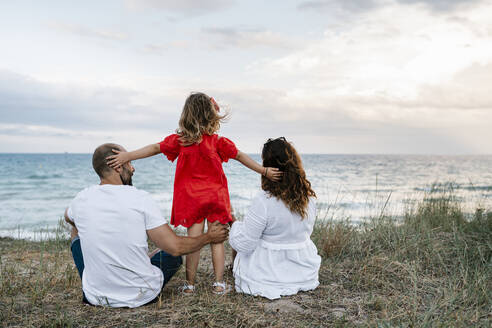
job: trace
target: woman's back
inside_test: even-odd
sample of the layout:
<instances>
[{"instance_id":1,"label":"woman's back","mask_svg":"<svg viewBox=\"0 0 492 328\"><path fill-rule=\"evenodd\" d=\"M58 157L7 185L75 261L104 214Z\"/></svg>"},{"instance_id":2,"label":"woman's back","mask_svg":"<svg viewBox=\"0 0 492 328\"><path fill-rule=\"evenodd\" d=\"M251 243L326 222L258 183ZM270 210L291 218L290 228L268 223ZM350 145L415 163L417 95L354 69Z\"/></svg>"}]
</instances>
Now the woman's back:
<instances>
[{"instance_id":1,"label":"woman's back","mask_svg":"<svg viewBox=\"0 0 492 328\"><path fill-rule=\"evenodd\" d=\"M265 209L265 218L267 223L261 239L267 242L273 243L286 244L299 243L304 242L308 239L312 232L315 220L316 212L315 201L312 197L308 205L307 217L303 219L297 214L290 211L282 201L270 195L266 192L262 192L258 195L259 203L263 205Z\"/></svg>"},{"instance_id":2,"label":"woman's back","mask_svg":"<svg viewBox=\"0 0 492 328\"><path fill-rule=\"evenodd\" d=\"M234 262L234 274L236 291L266 297L272 299L278 298L283 295L292 295L301 290L307 291L316 288L319 284L318 275L321 259L318 255L316 247L310 238L315 220L315 202L311 198L308 205L307 217L301 220L300 216L290 211L284 203L266 192L262 191L255 197L247 214L242 222L235 222L230 232L229 243L238 253Z\"/></svg>"}]
</instances>

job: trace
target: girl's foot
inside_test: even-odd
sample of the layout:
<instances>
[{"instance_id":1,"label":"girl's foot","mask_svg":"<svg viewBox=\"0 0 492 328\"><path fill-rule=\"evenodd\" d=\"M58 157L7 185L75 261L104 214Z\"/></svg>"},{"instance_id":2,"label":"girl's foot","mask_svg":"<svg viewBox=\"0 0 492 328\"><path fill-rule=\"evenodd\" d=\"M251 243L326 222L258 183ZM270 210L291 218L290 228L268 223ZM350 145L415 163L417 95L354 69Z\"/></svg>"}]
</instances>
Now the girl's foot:
<instances>
[{"instance_id":1,"label":"girl's foot","mask_svg":"<svg viewBox=\"0 0 492 328\"><path fill-rule=\"evenodd\" d=\"M184 295L190 295L194 294L195 290L195 286L194 285L190 285L186 283L185 284L177 289Z\"/></svg>"},{"instance_id":2,"label":"girl's foot","mask_svg":"<svg viewBox=\"0 0 492 328\"><path fill-rule=\"evenodd\" d=\"M213 285L213 293L219 295L223 295L228 293L231 291L231 287L230 285L225 283L226 282L215 282Z\"/></svg>"}]
</instances>

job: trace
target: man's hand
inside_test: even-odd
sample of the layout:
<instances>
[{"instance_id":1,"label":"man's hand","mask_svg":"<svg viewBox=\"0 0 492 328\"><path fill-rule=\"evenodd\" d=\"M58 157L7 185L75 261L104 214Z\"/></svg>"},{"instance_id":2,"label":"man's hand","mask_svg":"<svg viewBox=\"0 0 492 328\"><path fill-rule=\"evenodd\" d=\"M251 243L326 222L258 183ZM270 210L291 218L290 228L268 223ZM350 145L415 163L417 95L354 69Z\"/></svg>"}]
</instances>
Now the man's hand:
<instances>
[{"instance_id":1,"label":"man's hand","mask_svg":"<svg viewBox=\"0 0 492 328\"><path fill-rule=\"evenodd\" d=\"M211 240L211 243L220 243L226 240L228 237L229 232L228 225L224 225L217 221L215 221L209 225L207 233Z\"/></svg>"},{"instance_id":2,"label":"man's hand","mask_svg":"<svg viewBox=\"0 0 492 328\"><path fill-rule=\"evenodd\" d=\"M223 225L218 222L214 222L209 225L208 233L193 237L177 236L167 223L152 229L146 231L148 235L158 248L174 256L177 256L192 253L200 249L207 244L212 243L219 243L225 241L228 237L228 225Z\"/></svg>"}]
</instances>

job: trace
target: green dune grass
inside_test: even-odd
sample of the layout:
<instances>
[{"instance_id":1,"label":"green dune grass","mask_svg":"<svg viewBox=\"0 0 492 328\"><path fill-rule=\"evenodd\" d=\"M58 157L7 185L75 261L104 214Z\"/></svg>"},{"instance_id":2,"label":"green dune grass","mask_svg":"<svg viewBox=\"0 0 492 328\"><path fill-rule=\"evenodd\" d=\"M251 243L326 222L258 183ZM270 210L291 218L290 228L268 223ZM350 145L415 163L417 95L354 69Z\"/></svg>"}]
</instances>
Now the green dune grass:
<instances>
[{"instance_id":1,"label":"green dune grass","mask_svg":"<svg viewBox=\"0 0 492 328\"><path fill-rule=\"evenodd\" d=\"M316 290L275 301L233 293L225 296L217 296L211 293L213 278L209 247L204 247L198 274L199 283L196 296L181 296L176 289L184 280L183 268L164 290L161 302L136 309L114 309L86 306L81 303L81 284L71 257L68 240L64 238L37 242L0 238L0 321L3 326L34 327L72 327L82 326L115 327L127 326L136 327L167 326L176 327L398 327L490 327L492 318L492 212L478 208L472 217L465 217L458 202L450 195L435 195L430 193L400 221L383 214L359 226L353 226L347 221L319 220L312 236L323 258L320 274L320 285ZM232 283L230 271L225 278Z\"/></svg>"}]
</instances>

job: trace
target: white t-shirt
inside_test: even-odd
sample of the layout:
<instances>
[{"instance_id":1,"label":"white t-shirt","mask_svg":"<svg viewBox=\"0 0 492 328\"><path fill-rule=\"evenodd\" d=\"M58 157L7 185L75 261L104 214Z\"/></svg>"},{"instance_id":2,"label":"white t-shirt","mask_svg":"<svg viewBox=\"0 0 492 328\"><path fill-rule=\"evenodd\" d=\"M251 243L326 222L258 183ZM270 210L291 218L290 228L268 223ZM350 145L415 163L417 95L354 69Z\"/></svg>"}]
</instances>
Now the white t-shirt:
<instances>
[{"instance_id":1,"label":"white t-shirt","mask_svg":"<svg viewBox=\"0 0 492 328\"><path fill-rule=\"evenodd\" d=\"M138 307L154 299L159 293L163 284L163 273L158 267L152 265L148 256L147 236L146 231L168 223L166 219L162 216L157 205L147 192L139 190L131 186L106 184L89 187L78 193L69 206L67 213L78 229L85 268L82 277L82 285L86 298L91 304L115 307Z\"/></svg>"}]
</instances>

